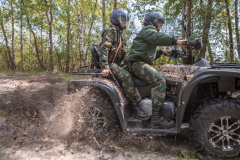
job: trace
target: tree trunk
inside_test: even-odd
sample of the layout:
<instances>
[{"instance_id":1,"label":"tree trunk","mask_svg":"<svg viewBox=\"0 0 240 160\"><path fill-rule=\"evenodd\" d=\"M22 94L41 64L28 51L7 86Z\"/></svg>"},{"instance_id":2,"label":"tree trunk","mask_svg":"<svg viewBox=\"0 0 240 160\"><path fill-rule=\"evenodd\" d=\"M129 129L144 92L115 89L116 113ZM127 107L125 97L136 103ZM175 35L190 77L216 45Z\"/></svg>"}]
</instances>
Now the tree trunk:
<instances>
[{"instance_id":1,"label":"tree trunk","mask_svg":"<svg viewBox=\"0 0 240 160\"><path fill-rule=\"evenodd\" d=\"M238 57L240 60L240 41L239 32L238 19L239 21L238 12L238 5L239 1L238 3L239 0L235 0L235 25L236 37L237 47Z\"/></svg>"},{"instance_id":2,"label":"tree trunk","mask_svg":"<svg viewBox=\"0 0 240 160\"><path fill-rule=\"evenodd\" d=\"M16 70L16 66L15 55L15 49L14 40L15 40L14 37L15 39L14 33L15 35L14 26L14 14L13 9L13 5L11 2L12 16L12 54L13 68L14 72Z\"/></svg>"},{"instance_id":3,"label":"tree trunk","mask_svg":"<svg viewBox=\"0 0 240 160\"><path fill-rule=\"evenodd\" d=\"M41 34L40 32L41 40L41 61L44 63L42 64L47 64L45 63L44 62L43 49L43 15L41 15Z\"/></svg>"},{"instance_id":4,"label":"tree trunk","mask_svg":"<svg viewBox=\"0 0 240 160\"><path fill-rule=\"evenodd\" d=\"M41 68L44 70L45 68L43 65L39 56L39 52L38 47L37 38L32 28L28 17L27 18L27 22L29 26L30 30L32 33L34 38L35 48L37 56L38 61Z\"/></svg>"},{"instance_id":5,"label":"tree trunk","mask_svg":"<svg viewBox=\"0 0 240 160\"><path fill-rule=\"evenodd\" d=\"M114 10L117 9L117 0L114 0Z\"/></svg>"},{"instance_id":6,"label":"tree trunk","mask_svg":"<svg viewBox=\"0 0 240 160\"><path fill-rule=\"evenodd\" d=\"M29 35L29 47L28 45L29 49L28 47L29 51L28 49L29 55L31 52L31 42L32 44L31 39L31 32ZM31 58L30 60L31 56L28 56L28 62L31 62Z\"/></svg>"},{"instance_id":7,"label":"tree trunk","mask_svg":"<svg viewBox=\"0 0 240 160\"><path fill-rule=\"evenodd\" d=\"M79 36L80 40L80 47L82 58L84 65L86 65L86 62L84 54L84 46L83 35L83 31L84 19L84 15L82 10L81 13L81 17L82 21L80 33L80 38Z\"/></svg>"},{"instance_id":8,"label":"tree trunk","mask_svg":"<svg viewBox=\"0 0 240 160\"><path fill-rule=\"evenodd\" d=\"M192 8L192 0L188 0L188 17L187 30L187 34L189 38L191 35L191 22Z\"/></svg>"},{"instance_id":9,"label":"tree trunk","mask_svg":"<svg viewBox=\"0 0 240 160\"><path fill-rule=\"evenodd\" d=\"M69 55L70 51L70 10L68 7L67 16L67 55L66 64L66 68L65 72L69 72L69 67L70 57L70 53ZM70 0L68 0L68 6L70 6L70 2L71 4Z\"/></svg>"},{"instance_id":10,"label":"tree trunk","mask_svg":"<svg viewBox=\"0 0 240 160\"><path fill-rule=\"evenodd\" d=\"M102 0L102 32L106 31L105 30L106 23L105 10L105 0Z\"/></svg>"},{"instance_id":11,"label":"tree trunk","mask_svg":"<svg viewBox=\"0 0 240 160\"><path fill-rule=\"evenodd\" d=\"M48 7L47 0L45 0L46 8L46 15L49 26L49 40L50 44L49 51L49 58L50 70L52 71L54 70L53 61L53 56L51 55L53 55L52 51L53 53L53 49L52 34L52 28L53 18L52 7L53 3L51 2L54 0L50 0L50 7L49 5L50 10L49 15L50 13L50 18L49 20L48 13Z\"/></svg>"},{"instance_id":12,"label":"tree trunk","mask_svg":"<svg viewBox=\"0 0 240 160\"><path fill-rule=\"evenodd\" d=\"M186 19L185 11L186 13L186 0L183 0L182 7L182 20L184 20L184 23ZM185 33L184 29L182 31L182 39L185 39ZM183 27L184 28L185 23L184 24L182 24L182 29Z\"/></svg>"},{"instance_id":13,"label":"tree trunk","mask_svg":"<svg viewBox=\"0 0 240 160\"><path fill-rule=\"evenodd\" d=\"M234 58L233 57L233 37L232 33L231 20L229 10L228 4L228 0L225 0L226 8L227 12L228 24L229 35L230 45L230 55L231 61L232 63Z\"/></svg>"},{"instance_id":14,"label":"tree trunk","mask_svg":"<svg viewBox=\"0 0 240 160\"><path fill-rule=\"evenodd\" d=\"M28 25L29 25L30 30L32 33L34 37L35 48L37 56L38 61L41 68L44 70L45 68L41 61L39 54L38 46L37 39L37 38L31 26L30 21L28 16L26 16ZM24 2L21 0L21 1L23 5L24 8ZM30 33L30 37L31 38L31 35ZM30 41L32 40L30 39Z\"/></svg>"},{"instance_id":15,"label":"tree trunk","mask_svg":"<svg viewBox=\"0 0 240 160\"><path fill-rule=\"evenodd\" d=\"M56 49L56 53L58 60L58 71L62 71L61 59L59 54L58 49Z\"/></svg>"},{"instance_id":16,"label":"tree trunk","mask_svg":"<svg viewBox=\"0 0 240 160\"><path fill-rule=\"evenodd\" d=\"M52 35L52 31L53 17L52 8L53 2L52 4L53 0L50 0L50 15L49 28L49 32L50 46L49 54L50 58L50 63L51 71L55 70L54 69L53 62L53 46Z\"/></svg>"},{"instance_id":17,"label":"tree trunk","mask_svg":"<svg viewBox=\"0 0 240 160\"><path fill-rule=\"evenodd\" d=\"M207 43L208 45L207 46L210 59L210 62L213 62L213 54L211 48L211 46L209 42L209 38L208 37Z\"/></svg>"},{"instance_id":18,"label":"tree trunk","mask_svg":"<svg viewBox=\"0 0 240 160\"><path fill-rule=\"evenodd\" d=\"M22 20L23 14L22 16L22 11L21 9L21 13L20 28L20 41L21 45L20 43L21 47L21 71L24 71L24 65L23 50L23 24ZM21 1L21 5L22 7L22 3Z\"/></svg>"},{"instance_id":19,"label":"tree trunk","mask_svg":"<svg viewBox=\"0 0 240 160\"><path fill-rule=\"evenodd\" d=\"M208 0L207 12L206 16L205 21L203 32L202 41L202 45L203 45L200 51L200 56L201 58L205 58L206 48L208 43L208 39L211 22L212 14L212 4L213 0Z\"/></svg>"},{"instance_id":20,"label":"tree trunk","mask_svg":"<svg viewBox=\"0 0 240 160\"><path fill-rule=\"evenodd\" d=\"M82 10L84 9L81 9L81 14L78 8L78 0L76 0L76 6L78 10L77 11L78 22L79 36L79 49L80 53L79 53L84 65L86 65L86 62L84 54L84 50L83 35L83 28L84 14ZM83 5L83 0L81 1L82 3L82 7ZM81 61L80 64L81 66Z\"/></svg>"},{"instance_id":21,"label":"tree trunk","mask_svg":"<svg viewBox=\"0 0 240 160\"><path fill-rule=\"evenodd\" d=\"M97 17L95 15L97 6L98 0L96 0L94 8L95 13L94 11L93 15L94 14L93 18L94 17L92 20L89 30L88 34L89 40L91 36L91 32L93 24L96 19L95 17ZM87 58L87 56L89 48L89 43L90 43L88 40L86 52L85 54Z\"/></svg>"},{"instance_id":22,"label":"tree trunk","mask_svg":"<svg viewBox=\"0 0 240 160\"><path fill-rule=\"evenodd\" d=\"M13 61L10 49L8 42L8 40L5 30L3 22L3 18L0 19L2 20L0 20L3 33L6 45L8 54L9 60L11 64L10 69L13 69L14 64ZM0 17L2 17L1 12L1 7L0 10Z\"/></svg>"},{"instance_id":23,"label":"tree trunk","mask_svg":"<svg viewBox=\"0 0 240 160\"><path fill-rule=\"evenodd\" d=\"M5 49L4 52L6 54L3 54L3 52L0 52L0 53L5 60L7 67L8 70L10 70L11 66L11 62L9 61L8 54Z\"/></svg>"}]
</instances>

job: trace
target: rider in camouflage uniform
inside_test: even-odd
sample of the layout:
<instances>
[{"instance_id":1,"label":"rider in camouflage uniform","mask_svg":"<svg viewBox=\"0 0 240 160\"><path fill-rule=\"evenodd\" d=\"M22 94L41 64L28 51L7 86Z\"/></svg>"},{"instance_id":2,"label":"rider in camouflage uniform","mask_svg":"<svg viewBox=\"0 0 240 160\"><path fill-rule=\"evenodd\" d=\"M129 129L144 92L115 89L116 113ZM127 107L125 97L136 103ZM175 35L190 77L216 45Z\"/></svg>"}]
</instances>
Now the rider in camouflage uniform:
<instances>
[{"instance_id":1,"label":"rider in camouflage uniform","mask_svg":"<svg viewBox=\"0 0 240 160\"><path fill-rule=\"evenodd\" d=\"M173 120L166 120L161 114L161 109L163 105L165 97L166 89L166 84L165 80L152 66L154 61L162 55L162 54L169 55L170 51L164 49L156 51L156 46L166 46L179 45L184 48L187 46L182 45L182 42L187 40L178 40L171 36L160 32L159 31L164 23L166 18L158 12L151 12L146 15L144 21L144 26L135 39L134 39L132 47L128 56L124 58L125 63L128 63L128 68L134 75L138 77L144 81L149 83L153 85L153 87L151 90L151 95L153 110L152 109L151 126L153 128L172 128L175 124Z\"/></svg>"},{"instance_id":2,"label":"rider in camouflage uniform","mask_svg":"<svg viewBox=\"0 0 240 160\"><path fill-rule=\"evenodd\" d=\"M102 73L106 73L105 74L104 76L108 76L110 71L117 79L121 81L121 84L124 92L132 104L132 114L137 118L143 120L145 120L149 118L141 109L138 104L140 100L140 96L138 92L134 86L133 80L129 72L122 68L120 65L126 53L125 46L126 44L124 38L123 40L122 32L124 28L125 30L126 23L129 19L129 16L127 11L123 9L117 9L112 12L110 18L110 22L113 24L108 29L103 32L102 37L102 41L100 47L100 51L99 60Z\"/></svg>"}]
</instances>

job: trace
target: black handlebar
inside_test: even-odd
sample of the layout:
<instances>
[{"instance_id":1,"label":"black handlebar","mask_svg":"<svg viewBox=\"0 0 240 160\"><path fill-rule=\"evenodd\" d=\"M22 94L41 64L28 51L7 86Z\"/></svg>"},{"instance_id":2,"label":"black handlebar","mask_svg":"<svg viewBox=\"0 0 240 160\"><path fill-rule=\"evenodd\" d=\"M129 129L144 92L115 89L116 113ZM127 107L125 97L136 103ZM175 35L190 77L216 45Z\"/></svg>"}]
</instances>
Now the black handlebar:
<instances>
[{"instance_id":1,"label":"black handlebar","mask_svg":"<svg viewBox=\"0 0 240 160\"><path fill-rule=\"evenodd\" d=\"M184 45L188 45L189 48L196 49L201 49L202 45L202 40L200 39L196 39L192 41L183 41L182 45L183 44Z\"/></svg>"},{"instance_id":2,"label":"black handlebar","mask_svg":"<svg viewBox=\"0 0 240 160\"><path fill-rule=\"evenodd\" d=\"M185 52L183 52L179 50L171 50L170 54L169 52L169 57L175 59L179 58L183 58L187 57Z\"/></svg>"}]
</instances>

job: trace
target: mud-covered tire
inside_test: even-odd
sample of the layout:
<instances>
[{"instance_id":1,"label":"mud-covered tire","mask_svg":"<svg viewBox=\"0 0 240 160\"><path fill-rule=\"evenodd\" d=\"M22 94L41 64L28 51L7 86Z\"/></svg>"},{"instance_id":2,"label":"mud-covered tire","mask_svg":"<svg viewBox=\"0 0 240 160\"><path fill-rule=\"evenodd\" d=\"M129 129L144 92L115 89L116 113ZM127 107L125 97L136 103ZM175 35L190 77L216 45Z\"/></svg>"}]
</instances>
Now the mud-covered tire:
<instances>
[{"instance_id":1,"label":"mud-covered tire","mask_svg":"<svg viewBox=\"0 0 240 160\"><path fill-rule=\"evenodd\" d=\"M240 147L240 103L232 98L228 100L218 100L206 102L198 107L193 114L190 119L189 124L189 138L192 143L196 148L201 150L202 153L210 155L217 157L226 157L230 158L235 157L239 157ZM236 139L234 140L230 138ZM234 131L232 130L237 129ZM231 145L224 145L229 144Z\"/></svg>"},{"instance_id":2,"label":"mud-covered tire","mask_svg":"<svg viewBox=\"0 0 240 160\"><path fill-rule=\"evenodd\" d=\"M113 104L110 98L107 94L107 93L99 89L95 88L91 88L86 94L84 100L84 111L83 115L85 116L89 115L93 117L90 117L90 119L94 119L97 121L91 121L91 124L87 124L98 129L115 129L119 127L120 125L118 117ZM97 122L99 118L100 122ZM93 112L91 111L94 111L94 114L92 114ZM98 124L93 124L96 123ZM102 121L103 119L103 123Z\"/></svg>"}]
</instances>

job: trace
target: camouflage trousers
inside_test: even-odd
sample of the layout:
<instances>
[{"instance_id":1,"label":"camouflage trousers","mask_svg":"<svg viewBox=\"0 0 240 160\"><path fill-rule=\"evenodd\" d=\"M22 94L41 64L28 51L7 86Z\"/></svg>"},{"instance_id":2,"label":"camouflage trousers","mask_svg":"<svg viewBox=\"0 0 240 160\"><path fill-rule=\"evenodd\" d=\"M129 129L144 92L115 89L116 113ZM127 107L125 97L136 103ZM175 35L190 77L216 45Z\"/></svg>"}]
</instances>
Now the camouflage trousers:
<instances>
[{"instance_id":1,"label":"camouflage trousers","mask_svg":"<svg viewBox=\"0 0 240 160\"><path fill-rule=\"evenodd\" d=\"M154 86L153 87L151 90L151 96L153 109L160 109L162 106L164 102L166 91L166 82L164 78L159 74L159 72L150 65L144 62L132 62L132 67L131 69L133 74L144 81Z\"/></svg>"},{"instance_id":2,"label":"camouflage trousers","mask_svg":"<svg viewBox=\"0 0 240 160\"><path fill-rule=\"evenodd\" d=\"M140 100L140 95L137 89L135 88L134 83L132 77L128 71L122 68L117 64L115 63L110 63L109 66L113 74L121 83L122 88L126 96L131 102L136 102L137 104Z\"/></svg>"}]
</instances>

